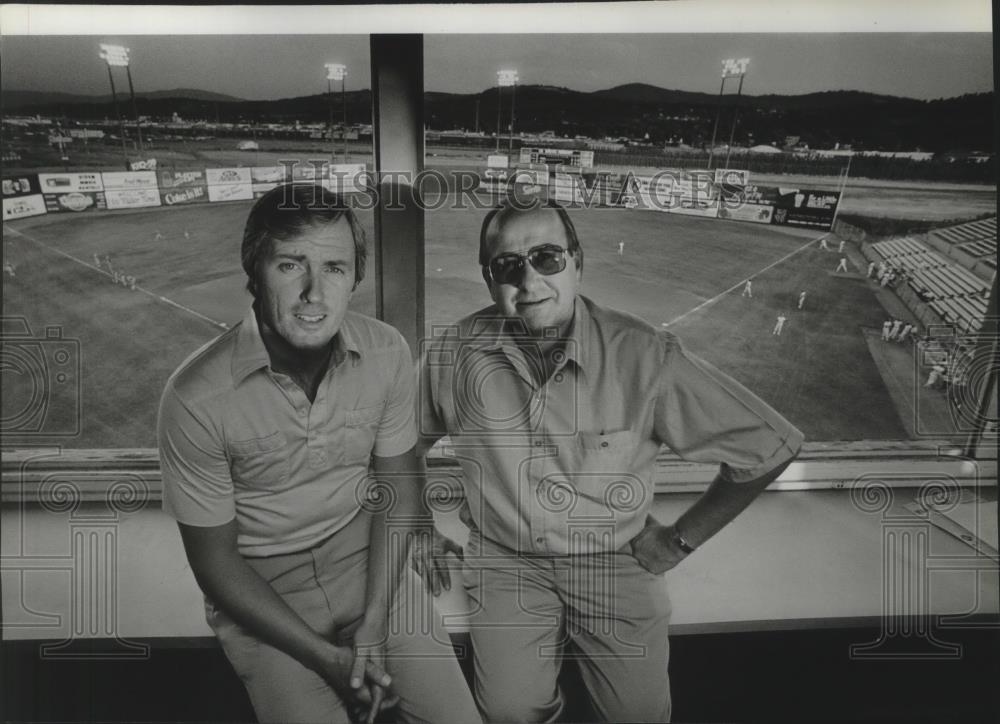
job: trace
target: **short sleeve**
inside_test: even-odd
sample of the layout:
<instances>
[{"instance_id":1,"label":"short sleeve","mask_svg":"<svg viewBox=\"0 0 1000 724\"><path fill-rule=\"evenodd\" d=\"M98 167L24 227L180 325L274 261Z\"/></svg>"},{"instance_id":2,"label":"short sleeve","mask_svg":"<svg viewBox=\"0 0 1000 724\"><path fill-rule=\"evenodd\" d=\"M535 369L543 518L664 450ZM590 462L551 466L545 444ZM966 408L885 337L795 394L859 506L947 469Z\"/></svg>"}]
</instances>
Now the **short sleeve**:
<instances>
[{"instance_id":1,"label":"short sleeve","mask_svg":"<svg viewBox=\"0 0 1000 724\"><path fill-rule=\"evenodd\" d=\"M707 362L685 351L676 337L665 337L664 363L661 372L659 393L654 412L654 435L682 458L691 461L724 464L729 478L735 482L744 482L758 478L795 457L803 441L802 433L772 408L736 381Z\"/></svg>"},{"instance_id":2,"label":"short sleeve","mask_svg":"<svg viewBox=\"0 0 1000 724\"><path fill-rule=\"evenodd\" d=\"M441 438L447 434L446 426L440 411L435 392L436 382L433 375L441 370L439 365L430 364L430 360L435 360L441 356L436 346L425 346L425 351L419 362L418 369L418 385L417 418L419 429L418 453L423 456Z\"/></svg>"},{"instance_id":3,"label":"short sleeve","mask_svg":"<svg viewBox=\"0 0 1000 724\"><path fill-rule=\"evenodd\" d=\"M374 454L380 457L391 457L405 453L416 445L416 434L414 414L415 400L415 372L409 347L403 337L399 335L399 345L390 359L390 389L376 436L374 448Z\"/></svg>"},{"instance_id":4,"label":"short sleeve","mask_svg":"<svg viewBox=\"0 0 1000 724\"><path fill-rule=\"evenodd\" d=\"M207 417L198 414L180 398L169 384L162 397L159 411L157 430L163 493L163 510L180 522L194 526L209 527L229 523L235 516L235 504L232 479L223 441Z\"/></svg>"}]
</instances>

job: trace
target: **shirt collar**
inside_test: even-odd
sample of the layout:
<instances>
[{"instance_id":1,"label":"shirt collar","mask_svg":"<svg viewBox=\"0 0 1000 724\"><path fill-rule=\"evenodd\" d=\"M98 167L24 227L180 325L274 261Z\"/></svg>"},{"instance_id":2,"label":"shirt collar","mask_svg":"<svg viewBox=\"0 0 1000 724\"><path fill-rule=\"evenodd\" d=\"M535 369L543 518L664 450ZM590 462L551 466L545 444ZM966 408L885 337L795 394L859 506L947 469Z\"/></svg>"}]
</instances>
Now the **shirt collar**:
<instances>
[{"instance_id":1,"label":"shirt collar","mask_svg":"<svg viewBox=\"0 0 1000 724\"><path fill-rule=\"evenodd\" d=\"M482 349L486 351L500 350L507 346L517 346L514 337L524 332L519 330L517 321L502 317L496 307L492 306L481 316L477 316L472 334L483 343ZM589 346L592 336L593 319L584 296L577 294L574 303L574 317L566 350L567 360L571 360L582 369L586 368L589 357Z\"/></svg>"},{"instance_id":2,"label":"shirt collar","mask_svg":"<svg viewBox=\"0 0 1000 724\"><path fill-rule=\"evenodd\" d=\"M238 327L232 363L233 382L237 385L252 373L270 365L270 360L263 340L255 311L252 305ZM330 368L332 369L340 365L350 352L355 363L361 358L361 351L349 329L346 316L334 340L334 346Z\"/></svg>"}]
</instances>

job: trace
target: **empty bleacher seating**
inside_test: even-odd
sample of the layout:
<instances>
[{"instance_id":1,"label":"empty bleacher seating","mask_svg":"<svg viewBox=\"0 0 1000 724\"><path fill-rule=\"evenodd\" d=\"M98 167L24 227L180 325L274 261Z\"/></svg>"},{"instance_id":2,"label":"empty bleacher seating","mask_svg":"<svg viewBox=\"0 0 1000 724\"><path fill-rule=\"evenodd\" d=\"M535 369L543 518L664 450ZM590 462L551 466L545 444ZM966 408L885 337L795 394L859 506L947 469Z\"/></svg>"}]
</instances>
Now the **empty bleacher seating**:
<instances>
[{"instance_id":1,"label":"empty bleacher seating","mask_svg":"<svg viewBox=\"0 0 1000 724\"><path fill-rule=\"evenodd\" d=\"M996 247L996 217L976 221L945 228L937 229L929 233L930 237L939 239L952 244L960 244L982 240L992 240L994 251Z\"/></svg>"},{"instance_id":2,"label":"empty bleacher seating","mask_svg":"<svg viewBox=\"0 0 1000 724\"><path fill-rule=\"evenodd\" d=\"M974 261L981 257L980 266L995 270L996 238L996 219L992 218L935 230L927 234L927 242L908 236L894 238L872 244L869 258L883 261L891 268L905 271L907 284L941 319L965 332L974 332L982 325L990 283L982 275L968 270L974 263L959 264L954 249L958 248Z\"/></svg>"},{"instance_id":3,"label":"empty bleacher seating","mask_svg":"<svg viewBox=\"0 0 1000 724\"><path fill-rule=\"evenodd\" d=\"M997 252L997 243L995 238L991 239L985 239L964 243L958 247L973 257L989 257L996 256Z\"/></svg>"}]
</instances>

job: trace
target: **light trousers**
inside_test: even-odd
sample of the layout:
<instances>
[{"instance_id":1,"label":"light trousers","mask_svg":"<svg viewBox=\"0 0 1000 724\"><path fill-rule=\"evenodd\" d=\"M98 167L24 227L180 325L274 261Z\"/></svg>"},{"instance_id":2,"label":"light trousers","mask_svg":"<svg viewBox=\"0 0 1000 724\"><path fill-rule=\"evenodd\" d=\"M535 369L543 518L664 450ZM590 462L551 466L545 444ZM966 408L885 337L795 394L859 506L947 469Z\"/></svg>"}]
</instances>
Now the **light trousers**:
<instances>
[{"instance_id":1,"label":"light trousers","mask_svg":"<svg viewBox=\"0 0 1000 724\"><path fill-rule=\"evenodd\" d=\"M399 721L465 724L481 721L433 599L409 565L389 613L386 668L393 680L391 691L401 698L395 716ZM310 551L246 560L316 632L340 645L349 645L365 611L370 519L362 510L350 524ZM259 722L304 722L345 723L350 721L345 703L322 677L292 657L256 638L207 600L207 620L245 686Z\"/></svg>"},{"instance_id":2,"label":"light trousers","mask_svg":"<svg viewBox=\"0 0 1000 724\"><path fill-rule=\"evenodd\" d=\"M550 722L559 717L565 702L556 680L562 663L568 657L576 660L593 709L602 721L669 721L671 709L668 673L668 623L670 607L664 576L647 572L626 549L614 553L558 556L523 555L480 536L474 528L465 552L464 584L472 606L470 628L475 668L474 695L485 720L492 722Z\"/></svg>"}]
</instances>

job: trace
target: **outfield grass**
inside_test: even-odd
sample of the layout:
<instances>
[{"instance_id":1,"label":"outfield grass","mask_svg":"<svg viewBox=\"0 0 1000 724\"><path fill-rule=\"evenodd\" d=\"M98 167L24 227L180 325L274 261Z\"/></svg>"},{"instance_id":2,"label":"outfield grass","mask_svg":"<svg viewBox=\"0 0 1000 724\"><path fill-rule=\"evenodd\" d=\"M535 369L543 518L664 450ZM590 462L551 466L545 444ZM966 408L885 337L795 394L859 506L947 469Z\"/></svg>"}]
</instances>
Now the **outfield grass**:
<instances>
[{"instance_id":1,"label":"outfield grass","mask_svg":"<svg viewBox=\"0 0 1000 724\"><path fill-rule=\"evenodd\" d=\"M879 327L885 313L863 282L831 274L840 255L803 247L820 233L635 210L588 209L572 212L586 254L582 291L601 304L629 311L660 327L706 302L710 303L670 326L692 350L752 388L815 440L890 439L907 436L864 342L862 327ZM15 261L18 276L4 284L5 315L24 315L36 331L48 325L59 325L82 346L83 433L70 444L79 447L154 446L155 407L166 376L193 350L222 331L212 323L143 294L115 286L105 275L42 246L52 247L92 265L94 254L138 278L140 286L216 321L229 325L241 319L249 303L239 262L239 244L250 201L133 212L53 216L10 223L25 236L5 232L5 256ZM447 208L426 213L426 314L428 325L448 323L490 301L477 264L478 232L484 210ZM367 279L351 305L370 314L374 306L374 281ZM784 336L772 338L770 331L779 310L789 313ZM754 275L754 300L740 298L741 281ZM794 309L799 290L809 292L805 310ZM372 233L372 213L361 212L362 224ZM790 253L790 258L766 272L759 271ZM624 256L617 255L618 241L625 241Z\"/></svg>"},{"instance_id":2,"label":"outfield grass","mask_svg":"<svg viewBox=\"0 0 1000 724\"><path fill-rule=\"evenodd\" d=\"M711 299L719 299L669 327L692 350L747 385L795 423L811 440L903 439L907 435L864 341L862 327L880 327L886 313L862 281L831 274L840 258L838 253L817 250L814 244L763 274L757 272L822 235L818 232L778 230L774 227L639 211L592 209L572 212L585 254L582 291L600 304L629 311L660 327ZM427 323L446 323L491 301L475 260L482 211L429 213L427 223ZM788 317L783 335L775 338L770 333L779 311ZM754 275L754 299L741 298L742 280ZM796 309L798 293L807 290L807 302L802 312ZM626 242L623 257L617 256L618 241Z\"/></svg>"}]
</instances>

